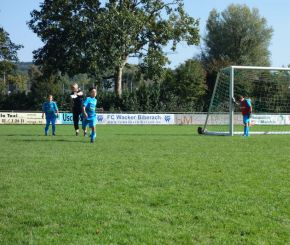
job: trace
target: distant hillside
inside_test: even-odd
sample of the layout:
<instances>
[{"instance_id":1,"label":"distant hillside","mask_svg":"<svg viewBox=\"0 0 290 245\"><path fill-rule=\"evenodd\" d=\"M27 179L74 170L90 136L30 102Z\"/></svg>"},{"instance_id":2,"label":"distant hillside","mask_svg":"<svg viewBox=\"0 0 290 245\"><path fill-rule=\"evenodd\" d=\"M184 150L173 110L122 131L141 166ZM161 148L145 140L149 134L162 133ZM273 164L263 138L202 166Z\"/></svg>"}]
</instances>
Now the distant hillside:
<instances>
[{"instance_id":1,"label":"distant hillside","mask_svg":"<svg viewBox=\"0 0 290 245\"><path fill-rule=\"evenodd\" d=\"M17 70L19 73L23 73L27 74L29 67L34 63L30 62L20 62L18 63L17 64Z\"/></svg>"}]
</instances>

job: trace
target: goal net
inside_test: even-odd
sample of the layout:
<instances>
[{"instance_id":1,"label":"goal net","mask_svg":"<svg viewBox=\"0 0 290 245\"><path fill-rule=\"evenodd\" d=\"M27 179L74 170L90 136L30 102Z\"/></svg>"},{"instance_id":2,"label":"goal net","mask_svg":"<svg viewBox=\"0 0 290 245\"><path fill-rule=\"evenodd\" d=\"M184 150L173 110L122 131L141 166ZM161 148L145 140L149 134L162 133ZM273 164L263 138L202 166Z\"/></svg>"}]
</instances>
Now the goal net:
<instances>
[{"instance_id":1,"label":"goal net","mask_svg":"<svg viewBox=\"0 0 290 245\"><path fill-rule=\"evenodd\" d=\"M251 125L250 134L290 134L290 68L263 67L241 66L233 66L222 69L218 74L204 126L199 129L199 133L218 135L228 135L243 134L243 120L237 96L240 95L251 100L253 111L250 124Z\"/></svg>"}]
</instances>

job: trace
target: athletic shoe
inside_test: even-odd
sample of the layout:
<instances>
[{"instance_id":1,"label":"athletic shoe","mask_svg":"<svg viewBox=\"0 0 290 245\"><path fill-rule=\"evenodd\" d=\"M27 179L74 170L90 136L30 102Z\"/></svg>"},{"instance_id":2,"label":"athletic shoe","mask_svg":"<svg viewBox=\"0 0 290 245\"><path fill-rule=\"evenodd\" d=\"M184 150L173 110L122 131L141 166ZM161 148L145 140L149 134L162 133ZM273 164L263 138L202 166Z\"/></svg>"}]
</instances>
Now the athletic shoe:
<instances>
[{"instance_id":1,"label":"athletic shoe","mask_svg":"<svg viewBox=\"0 0 290 245\"><path fill-rule=\"evenodd\" d=\"M78 134L80 133L76 131L76 136L80 135Z\"/></svg>"},{"instance_id":2,"label":"athletic shoe","mask_svg":"<svg viewBox=\"0 0 290 245\"><path fill-rule=\"evenodd\" d=\"M52 136L56 136L55 132L54 134L53 132Z\"/></svg>"},{"instance_id":3,"label":"athletic shoe","mask_svg":"<svg viewBox=\"0 0 290 245\"><path fill-rule=\"evenodd\" d=\"M84 131L84 136L88 135L86 134L88 133Z\"/></svg>"},{"instance_id":4,"label":"athletic shoe","mask_svg":"<svg viewBox=\"0 0 290 245\"><path fill-rule=\"evenodd\" d=\"M93 143L94 143L94 139L91 139L90 142Z\"/></svg>"}]
</instances>

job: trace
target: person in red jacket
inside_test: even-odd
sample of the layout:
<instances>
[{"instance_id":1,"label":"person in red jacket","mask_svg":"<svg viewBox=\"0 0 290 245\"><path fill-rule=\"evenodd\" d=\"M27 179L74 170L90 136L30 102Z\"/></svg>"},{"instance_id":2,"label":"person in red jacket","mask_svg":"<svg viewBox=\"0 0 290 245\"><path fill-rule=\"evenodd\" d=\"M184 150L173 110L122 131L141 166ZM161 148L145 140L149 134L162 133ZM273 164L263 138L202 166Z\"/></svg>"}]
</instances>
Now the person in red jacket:
<instances>
[{"instance_id":1,"label":"person in red jacket","mask_svg":"<svg viewBox=\"0 0 290 245\"><path fill-rule=\"evenodd\" d=\"M251 99L247 98L246 100L243 96L239 95L238 98L238 99L240 103L240 109L243 116L244 132L244 136L249 136L250 126L250 121L252 112L252 108Z\"/></svg>"}]
</instances>

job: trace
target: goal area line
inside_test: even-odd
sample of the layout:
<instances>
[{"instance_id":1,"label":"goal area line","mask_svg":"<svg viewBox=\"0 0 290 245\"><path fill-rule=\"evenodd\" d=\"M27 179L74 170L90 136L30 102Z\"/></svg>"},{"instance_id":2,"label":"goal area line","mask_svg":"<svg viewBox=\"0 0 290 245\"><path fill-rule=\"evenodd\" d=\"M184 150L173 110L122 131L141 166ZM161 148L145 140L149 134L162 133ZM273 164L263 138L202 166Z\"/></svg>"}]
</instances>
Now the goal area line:
<instances>
[{"instance_id":1,"label":"goal area line","mask_svg":"<svg viewBox=\"0 0 290 245\"><path fill-rule=\"evenodd\" d=\"M250 135L290 135L290 131L283 131L285 132L279 131L250 131ZM205 131L207 132L203 132L202 135L206 135L219 136L228 136L232 135L228 132L221 132ZM233 135L242 135L245 133L241 132L234 132Z\"/></svg>"}]
</instances>

